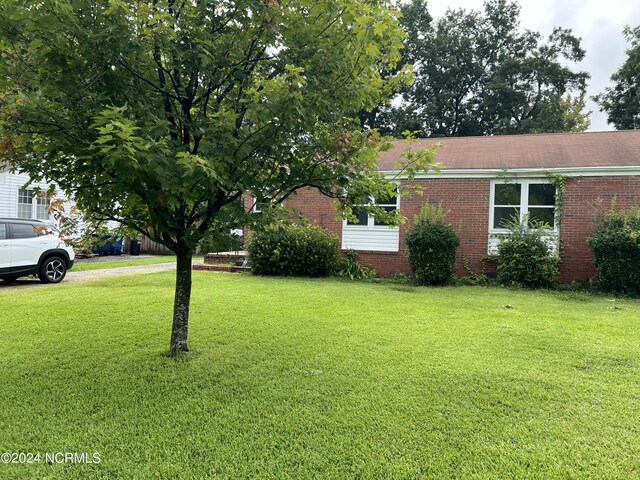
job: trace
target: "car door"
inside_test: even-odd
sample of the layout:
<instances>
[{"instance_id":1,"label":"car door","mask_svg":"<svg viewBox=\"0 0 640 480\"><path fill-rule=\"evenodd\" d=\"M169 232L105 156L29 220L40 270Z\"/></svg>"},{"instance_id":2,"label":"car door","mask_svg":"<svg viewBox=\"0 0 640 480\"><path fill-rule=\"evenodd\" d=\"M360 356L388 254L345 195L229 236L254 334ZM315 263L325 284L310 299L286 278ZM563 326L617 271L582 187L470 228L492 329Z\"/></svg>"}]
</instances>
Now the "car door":
<instances>
[{"instance_id":1,"label":"car door","mask_svg":"<svg viewBox=\"0 0 640 480\"><path fill-rule=\"evenodd\" d=\"M50 242L50 236L46 235L39 235L37 229L38 225L22 223L9 223L10 232L11 260L11 267L14 271L23 269L18 267L36 267L38 263L40 256L46 250Z\"/></svg>"},{"instance_id":2,"label":"car door","mask_svg":"<svg viewBox=\"0 0 640 480\"><path fill-rule=\"evenodd\" d=\"M11 247L10 242L8 238L8 227L6 223L0 221L0 274L8 273L11 265Z\"/></svg>"}]
</instances>

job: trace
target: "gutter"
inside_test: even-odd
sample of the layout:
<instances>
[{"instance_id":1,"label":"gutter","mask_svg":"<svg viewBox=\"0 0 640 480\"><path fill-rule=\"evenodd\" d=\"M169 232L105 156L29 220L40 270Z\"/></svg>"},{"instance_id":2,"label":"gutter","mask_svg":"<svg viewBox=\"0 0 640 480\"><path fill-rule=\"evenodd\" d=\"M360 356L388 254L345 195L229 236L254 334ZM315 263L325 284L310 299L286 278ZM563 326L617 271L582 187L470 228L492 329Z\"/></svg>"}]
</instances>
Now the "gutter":
<instances>
[{"instance_id":1,"label":"gutter","mask_svg":"<svg viewBox=\"0 0 640 480\"><path fill-rule=\"evenodd\" d=\"M567 167L545 168L525 168L503 169L452 169L442 168L441 173L437 173L432 171L425 173L415 175L415 179L460 178L499 178L538 177L545 178L551 173L577 177L612 176L640 176L640 166L609 166L607 167ZM407 178L404 176L400 175L400 170L380 170L387 178Z\"/></svg>"}]
</instances>

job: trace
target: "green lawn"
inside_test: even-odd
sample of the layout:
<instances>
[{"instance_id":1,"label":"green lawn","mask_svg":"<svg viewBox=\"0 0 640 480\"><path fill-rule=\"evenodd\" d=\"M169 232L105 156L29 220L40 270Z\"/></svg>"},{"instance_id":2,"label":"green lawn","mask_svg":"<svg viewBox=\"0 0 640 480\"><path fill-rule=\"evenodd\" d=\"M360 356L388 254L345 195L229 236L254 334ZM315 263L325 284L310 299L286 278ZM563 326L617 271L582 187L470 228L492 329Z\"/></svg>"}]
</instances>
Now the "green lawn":
<instances>
[{"instance_id":1,"label":"green lawn","mask_svg":"<svg viewBox=\"0 0 640 480\"><path fill-rule=\"evenodd\" d=\"M71 271L83 271L110 268L114 268L126 266L146 265L170 262L176 262L176 256L166 255L150 257L148 258L136 258L113 256L107 260L101 261L86 261L80 260L75 263ZM202 259L202 256L195 256L194 260Z\"/></svg>"},{"instance_id":2,"label":"green lawn","mask_svg":"<svg viewBox=\"0 0 640 480\"><path fill-rule=\"evenodd\" d=\"M190 338L192 352L180 360L167 359L173 271L76 284L0 290L0 452L99 452L100 464L0 465L0 478L169 478L450 478L623 479L640 477L640 302L572 293L516 291L496 288L421 288L327 280L275 279L195 271Z\"/></svg>"}]
</instances>

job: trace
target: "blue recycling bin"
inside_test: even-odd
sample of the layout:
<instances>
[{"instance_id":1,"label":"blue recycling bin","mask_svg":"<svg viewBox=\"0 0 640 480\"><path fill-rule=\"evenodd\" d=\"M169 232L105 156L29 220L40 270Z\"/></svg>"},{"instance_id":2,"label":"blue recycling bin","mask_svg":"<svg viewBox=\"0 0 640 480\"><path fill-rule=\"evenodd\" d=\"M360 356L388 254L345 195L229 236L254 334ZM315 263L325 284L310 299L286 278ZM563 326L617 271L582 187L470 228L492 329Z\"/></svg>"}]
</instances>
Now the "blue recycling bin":
<instances>
[{"instance_id":1,"label":"blue recycling bin","mask_svg":"<svg viewBox=\"0 0 640 480\"><path fill-rule=\"evenodd\" d=\"M101 256L112 255L121 255L122 251L123 237L121 236L103 235L100 239L99 244L92 247L92 252Z\"/></svg>"}]
</instances>

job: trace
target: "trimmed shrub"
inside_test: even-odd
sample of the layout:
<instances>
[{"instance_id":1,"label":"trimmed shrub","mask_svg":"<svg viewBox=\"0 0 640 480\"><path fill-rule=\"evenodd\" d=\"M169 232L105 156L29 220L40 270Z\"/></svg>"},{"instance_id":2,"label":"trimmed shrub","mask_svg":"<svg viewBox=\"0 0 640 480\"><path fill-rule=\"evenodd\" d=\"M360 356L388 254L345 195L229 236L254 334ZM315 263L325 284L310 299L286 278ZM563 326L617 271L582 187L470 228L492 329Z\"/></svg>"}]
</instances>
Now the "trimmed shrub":
<instances>
[{"instance_id":1,"label":"trimmed shrub","mask_svg":"<svg viewBox=\"0 0 640 480\"><path fill-rule=\"evenodd\" d=\"M262 230L250 233L247 243L247 248L250 265L254 274L263 275L296 276L327 276L336 270L339 258L339 242L336 236L315 225L279 223L267 226Z\"/></svg>"},{"instance_id":2,"label":"trimmed shrub","mask_svg":"<svg viewBox=\"0 0 640 480\"><path fill-rule=\"evenodd\" d=\"M598 285L603 290L611 292L627 294L640 294L640 209L634 208L619 213L615 211L615 204L609 213L605 215L592 236L588 239L588 243L595 256L595 265L597 273Z\"/></svg>"},{"instance_id":3,"label":"trimmed shrub","mask_svg":"<svg viewBox=\"0 0 640 480\"><path fill-rule=\"evenodd\" d=\"M500 283L507 285L515 285L529 288L552 287L557 281L560 259L558 255L553 253L548 242L544 237L552 233L541 224L525 219L521 222L515 218L509 225L510 233L505 235L498 247L497 268L497 278Z\"/></svg>"},{"instance_id":4,"label":"trimmed shrub","mask_svg":"<svg viewBox=\"0 0 640 480\"><path fill-rule=\"evenodd\" d=\"M423 208L420 215L416 217L414 226L408 231L405 240L408 247L408 260L415 282L420 285L441 285L455 279L455 267L456 251L460 242L457 234L451 225L446 222L446 215L443 211L441 205L437 206L427 204Z\"/></svg>"}]
</instances>

